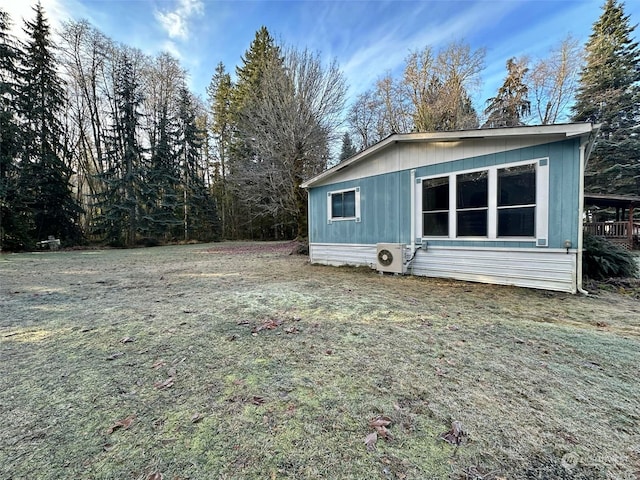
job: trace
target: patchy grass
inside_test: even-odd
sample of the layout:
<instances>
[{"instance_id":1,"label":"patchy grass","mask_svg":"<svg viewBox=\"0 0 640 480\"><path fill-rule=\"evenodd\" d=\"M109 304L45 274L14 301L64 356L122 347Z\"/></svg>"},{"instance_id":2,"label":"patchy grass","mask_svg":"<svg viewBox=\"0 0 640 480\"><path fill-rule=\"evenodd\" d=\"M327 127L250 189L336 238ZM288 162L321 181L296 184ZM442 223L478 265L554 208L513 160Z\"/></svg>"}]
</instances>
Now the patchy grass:
<instances>
[{"instance_id":1,"label":"patchy grass","mask_svg":"<svg viewBox=\"0 0 640 480\"><path fill-rule=\"evenodd\" d=\"M640 479L640 306L631 286L603 285L596 298L422 278L381 276L368 269L311 266L304 257L289 256L290 245L228 243L129 250L85 251L5 255L0 258L0 478L147 479L160 472L166 479L239 478L440 479ZM372 451L363 442L372 431L371 419L388 417L391 441L379 437ZM462 422L466 439L458 448L439 439L455 420Z\"/></svg>"}]
</instances>

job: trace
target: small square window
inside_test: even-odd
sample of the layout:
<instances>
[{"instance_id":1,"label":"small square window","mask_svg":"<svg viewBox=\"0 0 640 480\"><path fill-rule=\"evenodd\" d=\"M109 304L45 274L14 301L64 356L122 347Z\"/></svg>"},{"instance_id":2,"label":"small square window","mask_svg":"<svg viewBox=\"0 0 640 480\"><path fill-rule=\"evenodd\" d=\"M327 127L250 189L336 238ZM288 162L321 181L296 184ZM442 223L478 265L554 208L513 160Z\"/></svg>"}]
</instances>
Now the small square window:
<instances>
[{"instance_id":1,"label":"small square window","mask_svg":"<svg viewBox=\"0 0 640 480\"><path fill-rule=\"evenodd\" d=\"M337 192L332 192L329 194L330 200L330 219L353 219L357 217L358 210L357 206L358 196L356 190L349 190Z\"/></svg>"}]
</instances>

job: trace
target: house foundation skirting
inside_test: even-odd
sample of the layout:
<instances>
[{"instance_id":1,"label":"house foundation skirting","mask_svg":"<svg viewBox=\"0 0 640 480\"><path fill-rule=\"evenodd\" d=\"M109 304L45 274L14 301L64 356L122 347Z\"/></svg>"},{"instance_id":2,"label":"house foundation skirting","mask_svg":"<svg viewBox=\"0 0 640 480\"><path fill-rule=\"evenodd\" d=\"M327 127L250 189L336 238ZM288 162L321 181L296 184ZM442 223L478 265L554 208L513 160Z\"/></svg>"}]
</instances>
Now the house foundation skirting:
<instances>
[{"instance_id":1,"label":"house foundation skirting","mask_svg":"<svg viewBox=\"0 0 640 480\"><path fill-rule=\"evenodd\" d=\"M454 279L475 282L506 285L576 293L576 266L577 252L572 250L532 248L442 247L428 246L426 250L418 250L414 258L407 266L407 273L420 276ZM312 263L338 266L343 265L366 266L375 269L377 265L376 245L340 244L330 244L310 243L310 259ZM408 247L405 256L407 260L412 256Z\"/></svg>"}]
</instances>

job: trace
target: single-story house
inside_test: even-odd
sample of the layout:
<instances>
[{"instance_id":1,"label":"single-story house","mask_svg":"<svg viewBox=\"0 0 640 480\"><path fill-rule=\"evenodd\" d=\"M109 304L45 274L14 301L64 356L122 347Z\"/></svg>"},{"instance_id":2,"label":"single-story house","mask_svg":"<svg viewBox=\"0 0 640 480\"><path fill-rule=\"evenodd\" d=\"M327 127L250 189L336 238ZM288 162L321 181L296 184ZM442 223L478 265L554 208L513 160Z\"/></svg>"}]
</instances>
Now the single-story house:
<instances>
[{"instance_id":1,"label":"single-story house","mask_svg":"<svg viewBox=\"0 0 640 480\"><path fill-rule=\"evenodd\" d=\"M365 265L380 271L545 289L575 293L582 290L583 179L585 166L599 126L588 123L568 124L441 132L394 134L302 184L308 191L309 223L309 255L312 263L331 265Z\"/></svg>"}]
</instances>

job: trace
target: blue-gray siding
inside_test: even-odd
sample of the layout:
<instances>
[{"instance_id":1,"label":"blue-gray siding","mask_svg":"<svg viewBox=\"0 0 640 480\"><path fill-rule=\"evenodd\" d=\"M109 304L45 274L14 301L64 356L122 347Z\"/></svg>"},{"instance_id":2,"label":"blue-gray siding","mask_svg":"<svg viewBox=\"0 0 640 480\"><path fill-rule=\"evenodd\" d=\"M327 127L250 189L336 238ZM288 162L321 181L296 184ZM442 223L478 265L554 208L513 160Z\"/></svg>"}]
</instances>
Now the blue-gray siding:
<instances>
[{"instance_id":1,"label":"blue-gray siding","mask_svg":"<svg viewBox=\"0 0 640 480\"><path fill-rule=\"evenodd\" d=\"M323 243L375 244L380 242L399 243L411 243L411 179L409 170L401 171L316 187L310 189L310 243ZM464 170L548 157L549 161L549 215L548 248L562 248L564 240L569 239L575 247L578 239L579 183L579 139L569 139L562 141L420 167L416 169L416 177L444 174ZM328 222L327 193L332 191L360 186L361 222L347 221ZM430 241L433 246L458 246L530 248L536 246L533 242L472 241L443 239ZM397 144L394 149L403 148L404 144Z\"/></svg>"}]
</instances>

